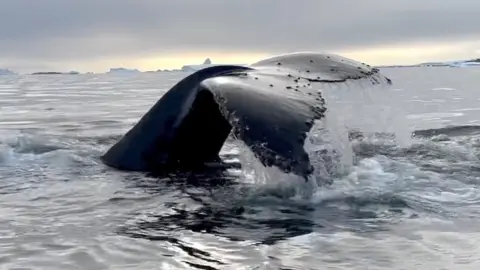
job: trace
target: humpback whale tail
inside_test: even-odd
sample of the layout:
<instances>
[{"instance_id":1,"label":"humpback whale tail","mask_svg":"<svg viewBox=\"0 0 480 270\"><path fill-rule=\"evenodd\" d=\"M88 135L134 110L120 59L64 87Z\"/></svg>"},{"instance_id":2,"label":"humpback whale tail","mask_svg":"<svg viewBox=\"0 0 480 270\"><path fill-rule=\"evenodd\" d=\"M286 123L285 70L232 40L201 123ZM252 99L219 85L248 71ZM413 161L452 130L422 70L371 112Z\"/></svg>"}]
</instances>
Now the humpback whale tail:
<instances>
[{"instance_id":1,"label":"humpback whale tail","mask_svg":"<svg viewBox=\"0 0 480 270\"><path fill-rule=\"evenodd\" d=\"M350 80L369 80L372 84L391 83L389 79L380 74L378 69L336 55L304 52L281 55L262 60L249 66L222 65L202 69L186 77L174 86L142 117L140 121L100 158L105 164L119 169L152 172L169 172L173 170L194 168L209 162L218 160L218 155L225 141L230 134L245 142L259 160L266 166L275 166L286 172L292 172L305 178L313 171L308 156L303 147L306 136L316 120L323 119L326 110L325 102L320 92L310 86L314 83L338 83Z\"/></svg>"}]
</instances>

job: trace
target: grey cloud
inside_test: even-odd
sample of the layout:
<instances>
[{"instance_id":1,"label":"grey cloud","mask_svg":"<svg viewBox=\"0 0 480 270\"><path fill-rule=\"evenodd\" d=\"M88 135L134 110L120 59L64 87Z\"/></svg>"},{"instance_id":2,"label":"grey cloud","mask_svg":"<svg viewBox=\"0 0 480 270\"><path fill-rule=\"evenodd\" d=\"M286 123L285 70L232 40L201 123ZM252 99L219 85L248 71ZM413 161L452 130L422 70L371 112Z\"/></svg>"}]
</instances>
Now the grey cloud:
<instances>
[{"instance_id":1,"label":"grey cloud","mask_svg":"<svg viewBox=\"0 0 480 270\"><path fill-rule=\"evenodd\" d=\"M300 50L338 50L416 41L455 41L461 39L480 39L480 15L480 0L389 0L364 0L360 1L344 0L240 0L178 0L174 1L160 0L88 0L76 1L54 0L0 0L0 49L5 59L59 60L122 56L145 56L151 54L207 50L267 52L273 53Z\"/></svg>"}]
</instances>

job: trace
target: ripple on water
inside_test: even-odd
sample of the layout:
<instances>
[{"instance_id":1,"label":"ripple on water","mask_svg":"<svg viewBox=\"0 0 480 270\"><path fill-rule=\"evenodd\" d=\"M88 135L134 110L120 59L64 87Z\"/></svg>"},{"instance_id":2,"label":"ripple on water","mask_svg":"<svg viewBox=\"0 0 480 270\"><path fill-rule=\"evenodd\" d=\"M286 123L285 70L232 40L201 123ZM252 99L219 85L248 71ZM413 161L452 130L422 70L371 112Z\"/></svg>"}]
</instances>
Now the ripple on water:
<instances>
[{"instance_id":1,"label":"ripple on water","mask_svg":"<svg viewBox=\"0 0 480 270\"><path fill-rule=\"evenodd\" d=\"M461 108L463 109L459 109L453 110L457 112L473 111L480 111L480 108Z\"/></svg>"}]
</instances>

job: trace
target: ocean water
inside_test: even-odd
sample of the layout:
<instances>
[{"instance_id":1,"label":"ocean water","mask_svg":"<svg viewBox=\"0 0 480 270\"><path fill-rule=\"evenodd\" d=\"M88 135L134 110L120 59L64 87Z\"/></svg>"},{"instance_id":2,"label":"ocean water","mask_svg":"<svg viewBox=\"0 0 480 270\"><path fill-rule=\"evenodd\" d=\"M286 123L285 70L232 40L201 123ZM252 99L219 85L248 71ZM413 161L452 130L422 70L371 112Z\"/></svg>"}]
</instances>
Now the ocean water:
<instances>
[{"instance_id":1,"label":"ocean water","mask_svg":"<svg viewBox=\"0 0 480 270\"><path fill-rule=\"evenodd\" d=\"M298 179L261 166L240 142L229 142L221 152L225 161L242 164L243 168L232 168L222 176L202 175L179 175L163 179L150 178L140 173L122 172L107 167L99 161L99 156L127 131L184 73L166 73L119 76L104 75L0 77L0 269L328 269L479 269L480 262L480 126L480 68L398 68L381 70L395 82L391 87L371 87L352 83L323 89L328 105L328 117L323 123L322 136L313 131L306 146L315 165L316 174L311 185L299 184ZM330 149L328 156L316 154L326 148ZM321 162L326 157L337 162ZM328 179L331 184L319 185Z\"/></svg>"}]
</instances>

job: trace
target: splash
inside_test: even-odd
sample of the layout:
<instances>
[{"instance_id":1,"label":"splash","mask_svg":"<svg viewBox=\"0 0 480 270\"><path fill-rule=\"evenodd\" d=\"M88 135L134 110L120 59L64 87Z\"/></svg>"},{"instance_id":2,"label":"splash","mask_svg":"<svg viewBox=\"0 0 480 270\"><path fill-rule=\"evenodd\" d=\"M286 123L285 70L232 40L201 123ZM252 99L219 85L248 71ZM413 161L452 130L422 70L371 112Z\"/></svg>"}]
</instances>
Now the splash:
<instances>
[{"instance_id":1,"label":"splash","mask_svg":"<svg viewBox=\"0 0 480 270\"><path fill-rule=\"evenodd\" d=\"M261 162L244 142L239 140L235 140L224 145L222 152L223 157L233 154L237 157L234 159L242 164L242 169L231 169L230 173L238 177L240 182L248 185L253 188L247 190L241 190L245 197L261 197L265 196L272 197L304 200L312 197L318 187L314 177L310 177L306 182L304 178L293 173L286 173L275 167L266 167Z\"/></svg>"},{"instance_id":2,"label":"splash","mask_svg":"<svg viewBox=\"0 0 480 270\"><path fill-rule=\"evenodd\" d=\"M391 106L392 102L387 84L373 85L367 82L358 81L353 83L349 82L338 85L329 85L321 84L323 89L316 89L325 98L328 109L324 119L316 121L307 136L304 146L315 172L307 181L293 174L287 174L274 167L264 167L250 149L240 141L236 142L239 159L243 169L237 171L237 175L241 177L244 182L254 185L263 192L273 192L280 196L292 198L297 197L307 199L336 181L343 181L352 177L357 169L356 158L353 145L352 132L356 132L369 137L383 136L381 140L388 139L398 146L411 144L411 133L407 126L406 117L403 112ZM311 89L315 90L315 85L311 85Z\"/></svg>"},{"instance_id":3,"label":"splash","mask_svg":"<svg viewBox=\"0 0 480 270\"><path fill-rule=\"evenodd\" d=\"M328 108L324 122L322 127L331 139L331 144L341 153L343 165L351 165L353 161L353 154L349 134L353 131L360 132L365 135L370 136L375 136L382 133L393 134L392 139L398 144L402 146L407 146L411 144L411 131L408 127L406 119L406 113L400 110L395 104L390 95L391 87L386 84L373 85L362 81L348 82L337 85L326 85L320 90L322 93Z\"/></svg>"}]
</instances>

